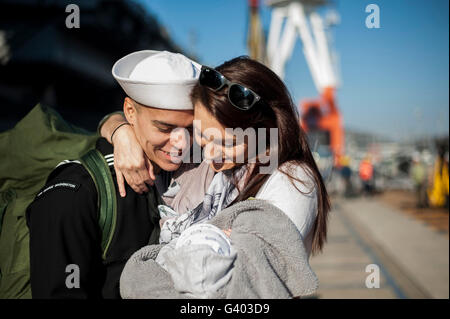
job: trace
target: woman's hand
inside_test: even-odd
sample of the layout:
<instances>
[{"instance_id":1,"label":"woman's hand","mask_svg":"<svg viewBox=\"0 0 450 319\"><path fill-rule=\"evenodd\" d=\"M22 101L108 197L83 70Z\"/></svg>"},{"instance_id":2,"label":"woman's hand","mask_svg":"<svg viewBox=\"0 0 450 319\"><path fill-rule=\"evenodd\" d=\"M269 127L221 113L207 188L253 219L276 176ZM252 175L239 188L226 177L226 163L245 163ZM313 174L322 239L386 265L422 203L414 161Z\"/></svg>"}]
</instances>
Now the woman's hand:
<instances>
[{"instance_id":1,"label":"woman's hand","mask_svg":"<svg viewBox=\"0 0 450 319\"><path fill-rule=\"evenodd\" d=\"M224 230L226 229L222 229L223 233L224 232L226 236L230 238L232 230L230 229Z\"/></svg>"},{"instance_id":2,"label":"woman's hand","mask_svg":"<svg viewBox=\"0 0 450 319\"><path fill-rule=\"evenodd\" d=\"M101 135L107 139L110 143L114 145L114 167L120 195L125 198L126 194L124 180L127 182L134 191L140 194L148 191L147 185L153 185L155 178L153 170L153 166L142 149L130 125L120 125L128 122L122 114L115 114L111 116L101 125L100 130ZM113 136L110 135L114 132Z\"/></svg>"}]
</instances>

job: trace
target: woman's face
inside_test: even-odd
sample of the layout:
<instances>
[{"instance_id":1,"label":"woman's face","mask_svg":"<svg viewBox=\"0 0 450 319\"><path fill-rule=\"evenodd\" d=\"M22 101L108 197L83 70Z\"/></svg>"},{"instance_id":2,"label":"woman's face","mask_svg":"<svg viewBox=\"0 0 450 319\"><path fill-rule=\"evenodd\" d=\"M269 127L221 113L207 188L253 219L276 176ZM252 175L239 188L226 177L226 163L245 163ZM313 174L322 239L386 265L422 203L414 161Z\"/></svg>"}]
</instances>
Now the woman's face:
<instances>
[{"instance_id":1,"label":"woman's face","mask_svg":"<svg viewBox=\"0 0 450 319\"><path fill-rule=\"evenodd\" d=\"M205 158L209 162L212 169L217 172L230 169L236 166L236 160L243 159L245 163L247 159L245 158L247 147L247 143L243 141L236 145L236 137L231 130L227 130L204 106L201 102L197 102L194 106L194 137L197 143L203 147Z\"/></svg>"}]
</instances>

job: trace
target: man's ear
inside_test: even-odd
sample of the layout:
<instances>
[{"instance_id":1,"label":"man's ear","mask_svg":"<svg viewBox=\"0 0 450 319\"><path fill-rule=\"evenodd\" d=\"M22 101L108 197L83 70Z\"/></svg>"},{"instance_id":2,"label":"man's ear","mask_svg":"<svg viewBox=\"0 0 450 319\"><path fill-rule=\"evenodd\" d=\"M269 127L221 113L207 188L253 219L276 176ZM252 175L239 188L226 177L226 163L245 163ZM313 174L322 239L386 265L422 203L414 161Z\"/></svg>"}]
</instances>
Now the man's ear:
<instances>
[{"instance_id":1,"label":"man's ear","mask_svg":"<svg viewBox=\"0 0 450 319\"><path fill-rule=\"evenodd\" d=\"M124 101L123 110L125 116L129 124L134 125L136 121L137 114L137 109L133 100L128 97L126 97Z\"/></svg>"}]
</instances>

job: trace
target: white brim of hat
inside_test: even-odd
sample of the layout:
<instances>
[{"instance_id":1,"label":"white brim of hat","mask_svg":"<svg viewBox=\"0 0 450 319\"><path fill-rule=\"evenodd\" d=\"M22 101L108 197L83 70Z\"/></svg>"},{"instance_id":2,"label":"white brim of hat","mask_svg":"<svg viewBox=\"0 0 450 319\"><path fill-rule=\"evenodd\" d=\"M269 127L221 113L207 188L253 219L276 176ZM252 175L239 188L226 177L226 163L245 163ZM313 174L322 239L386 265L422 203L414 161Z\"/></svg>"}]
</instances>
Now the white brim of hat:
<instances>
[{"instance_id":1,"label":"white brim of hat","mask_svg":"<svg viewBox=\"0 0 450 319\"><path fill-rule=\"evenodd\" d=\"M137 102L145 106L173 110L192 110L193 106L190 97L191 92L198 79L183 80L160 82L154 82L130 80L129 76L139 62L152 55L159 53L161 51L149 50L134 52L118 60L114 65L112 69L112 75L118 82L128 96ZM199 69L201 67L197 63L193 62Z\"/></svg>"}]
</instances>

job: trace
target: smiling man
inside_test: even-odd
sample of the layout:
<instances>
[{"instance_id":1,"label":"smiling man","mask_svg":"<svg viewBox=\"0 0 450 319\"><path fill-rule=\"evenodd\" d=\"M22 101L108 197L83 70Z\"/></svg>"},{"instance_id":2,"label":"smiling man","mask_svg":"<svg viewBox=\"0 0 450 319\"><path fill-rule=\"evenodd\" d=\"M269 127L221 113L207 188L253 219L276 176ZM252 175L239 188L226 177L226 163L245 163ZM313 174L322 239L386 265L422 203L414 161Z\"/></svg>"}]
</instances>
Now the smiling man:
<instances>
[{"instance_id":1,"label":"smiling man","mask_svg":"<svg viewBox=\"0 0 450 319\"><path fill-rule=\"evenodd\" d=\"M173 184L174 171L179 171L184 150L191 147L191 140L184 132L192 128L193 108L189 95L198 78L200 70L199 65L180 54L147 50L132 53L117 61L111 71L128 96L124 102L123 112L127 121L115 126L108 138L99 138L96 147L108 165L117 195L117 207L112 236L106 252L102 251L102 230L99 224L99 205L102 188L79 161L63 161L50 175L43 189L27 209L27 221L30 231L30 258L31 288L33 298L119 298L119 280L125 262L135 251L148 244L157 244L160 230L157 206L163 198L170 199L170 184ZM125 130L132 130L144 152L145 161L153 166L155 175L142 189L134 190L130 187L119 189L115 176L113 143L115 135ZM205 191L198 187L200 199ZM115 121L109 121L111 125L115 125ZM118 175L119 180L124 176Z\"/></svg>"},{"instance_id":2,"label":"smiling man","mask_svg":"<svg viewBox=\"0 0 450 319\"><path fill-rule=\"evenodd\" d=\"M193 112L190 110L167 110L144 106L127 97L124 103L124 114L145 154L147 159L151 160L156 170L162 169L166 171L173 171L179 168L182 161L183 152L191 146L191 138L185 134L185 130L192 131Z\"/></svg>"}]
</instances>

